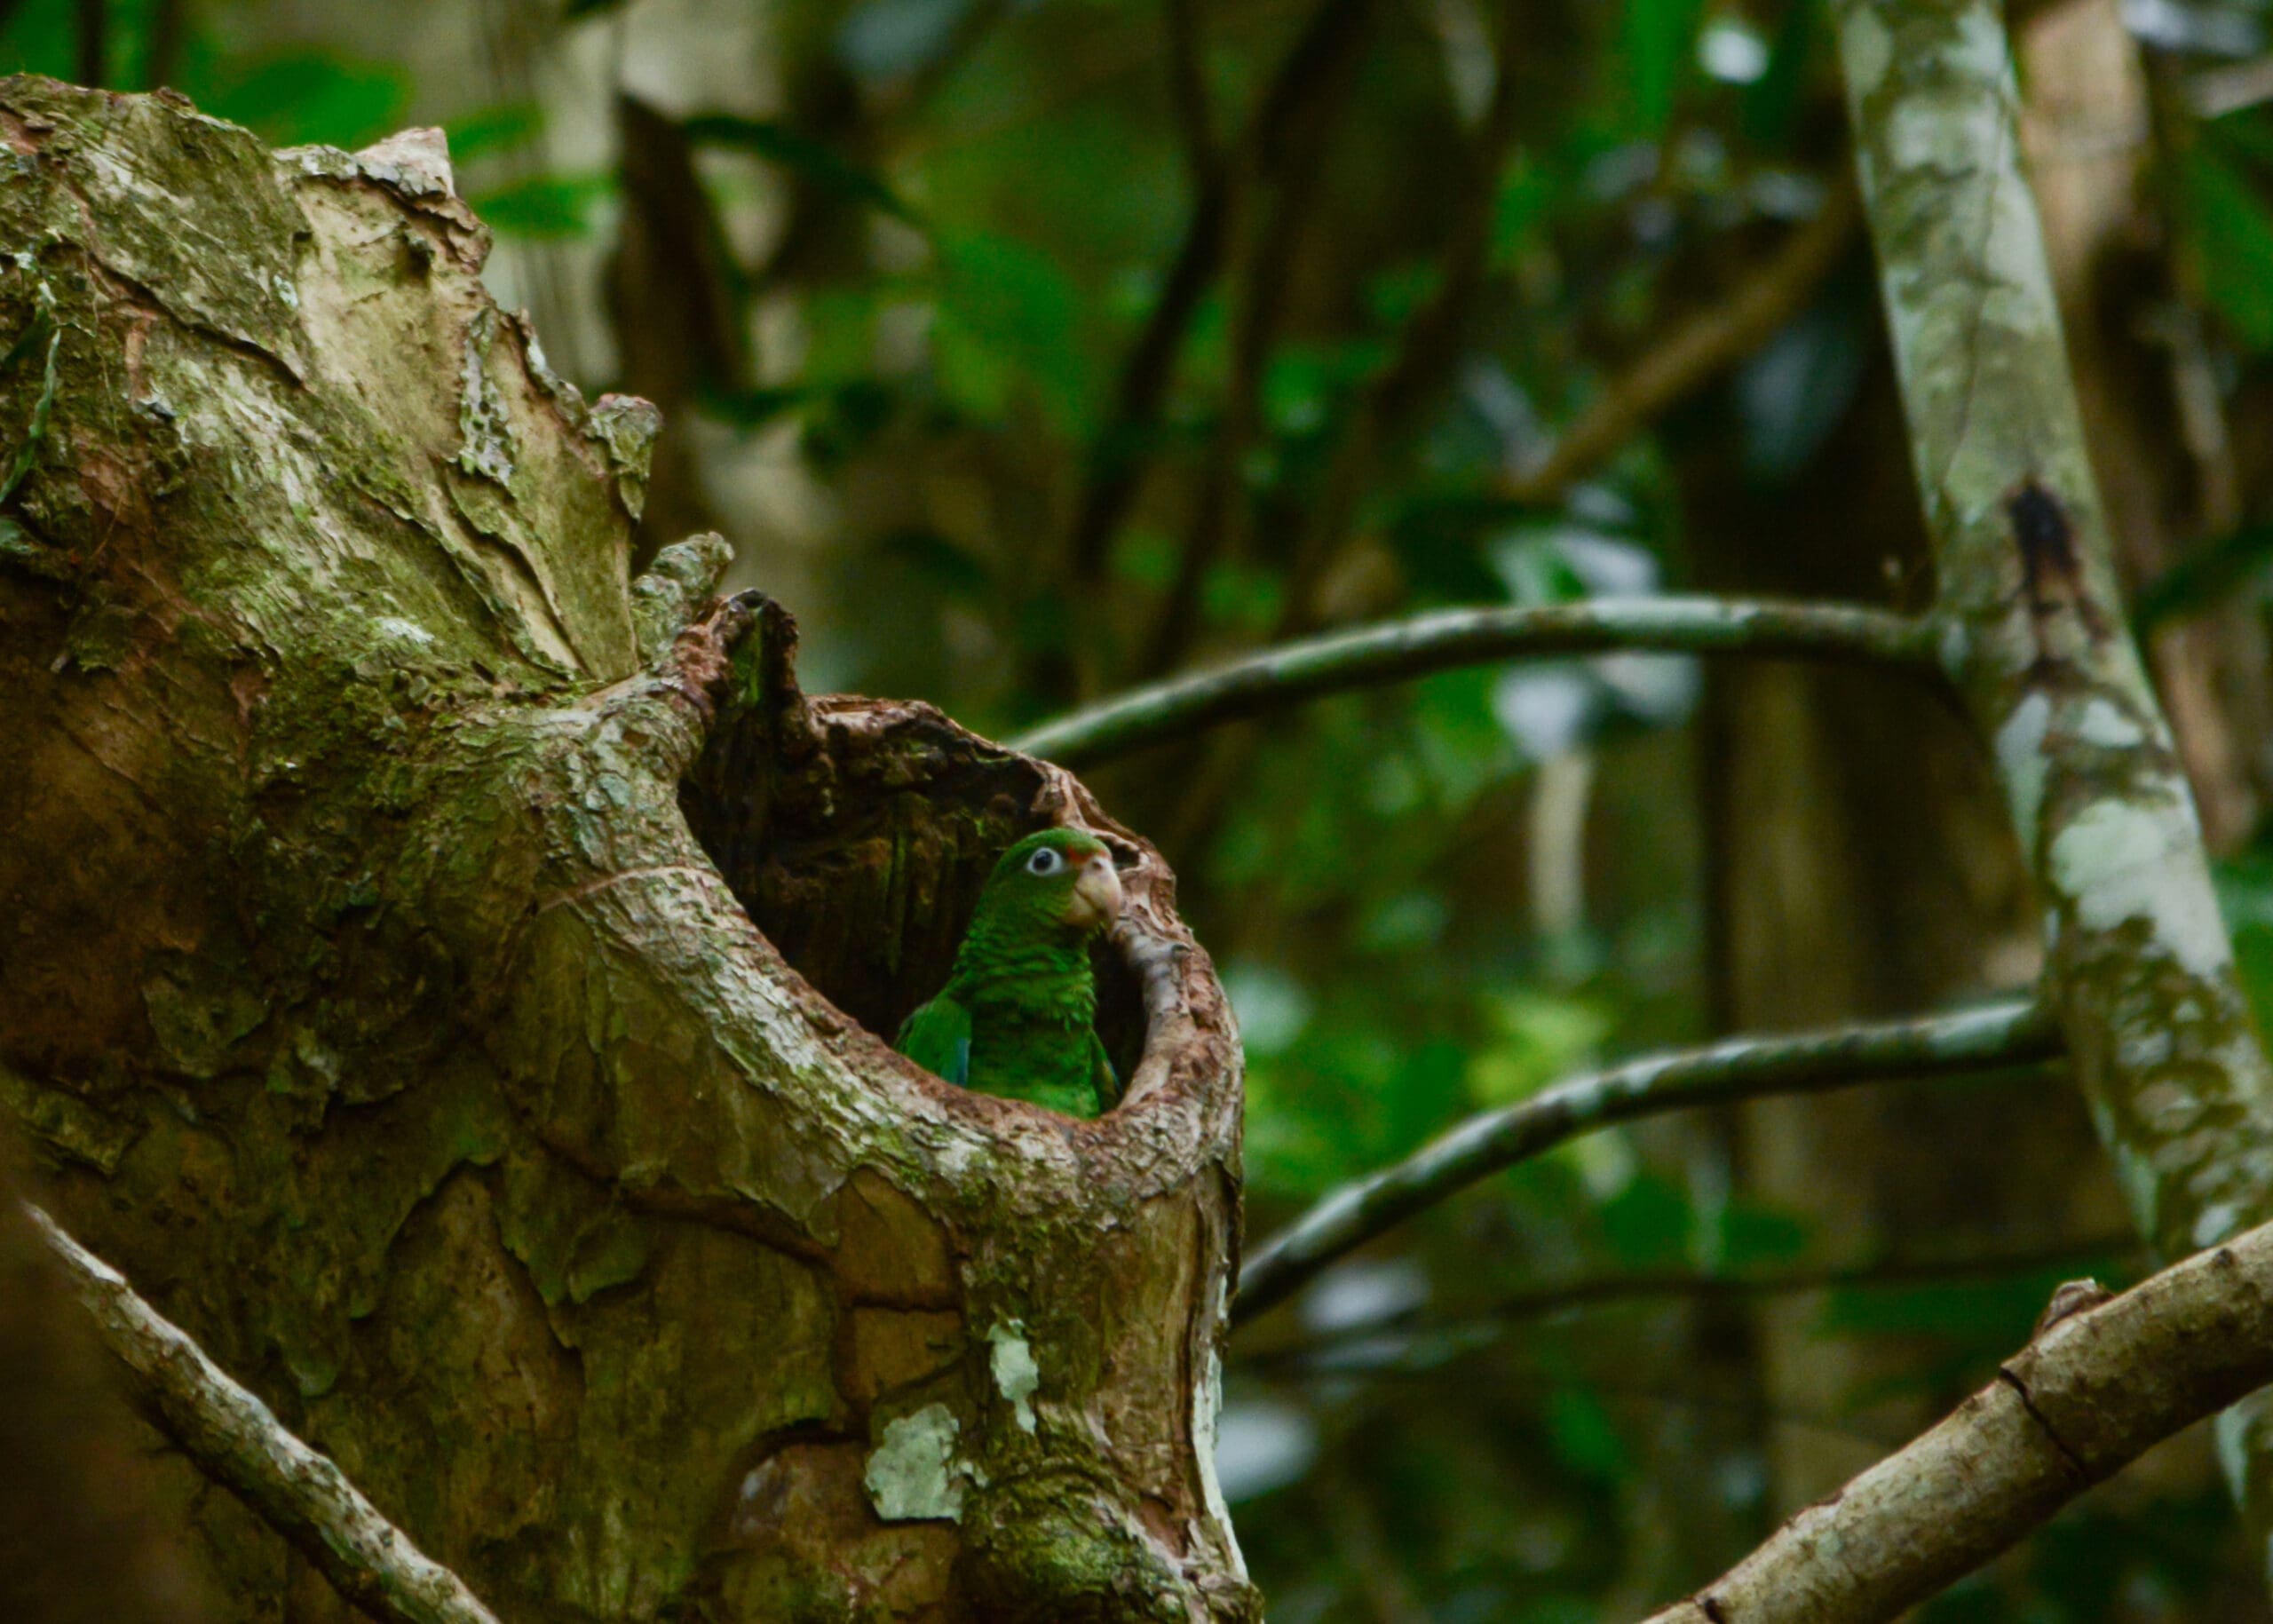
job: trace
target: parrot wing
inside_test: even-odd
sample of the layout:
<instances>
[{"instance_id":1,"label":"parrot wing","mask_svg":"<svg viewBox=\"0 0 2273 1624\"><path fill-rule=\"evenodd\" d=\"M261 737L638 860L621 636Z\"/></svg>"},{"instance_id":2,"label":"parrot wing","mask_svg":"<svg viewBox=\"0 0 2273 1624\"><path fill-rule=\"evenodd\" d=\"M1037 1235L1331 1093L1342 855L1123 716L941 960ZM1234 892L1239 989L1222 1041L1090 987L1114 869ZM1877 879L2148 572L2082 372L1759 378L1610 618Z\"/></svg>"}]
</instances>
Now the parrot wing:
<instances>
[{"instance_id":1,"label":"parrot wing","mask_svg":"<svg viewBox=\"0 0 2273 1624\"><path fill-rule=\"evenodd\" d=\"M972 1020L968 1008L944 993L912 1012L901 1026L894 1045L899 1052L939 1077L959 1086L968 1086Z\"/></svg>"},{"instance_id":2,"label":"parrot wing","mask_svg":"<svg viewBox=\"0 0 2273 1624\"><path fill-rule=\"evenodd\" d=\"M1121 1085L1100 1037L1092 1027L1089 1034L1089 1044L1091 1080L1097 1099L1097 1114L1111 1109L1121 1101Z\"/></svg>"}]
</instances>

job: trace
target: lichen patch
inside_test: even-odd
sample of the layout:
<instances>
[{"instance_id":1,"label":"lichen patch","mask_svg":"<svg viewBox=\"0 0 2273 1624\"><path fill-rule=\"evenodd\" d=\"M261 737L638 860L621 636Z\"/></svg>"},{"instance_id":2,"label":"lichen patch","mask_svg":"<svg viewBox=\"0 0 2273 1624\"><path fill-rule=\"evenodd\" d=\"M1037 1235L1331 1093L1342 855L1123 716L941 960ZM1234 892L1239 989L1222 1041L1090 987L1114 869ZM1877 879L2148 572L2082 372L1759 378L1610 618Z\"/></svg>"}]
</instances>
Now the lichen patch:
<instances>
[{"instance_id":1,"label":"lichen patch","mask_svg":"<svg viewBox=\"0 0 2273 1624\"><path fill-rule=\"evenodd\" d=\"M1031 1401L1039 1386L1040 1368L1019 1321L1012 1320L989 1330L990 1367L996 1388L1003 1398L1013 1406L1017 1425L1029 1435L1037 1432L1037 1421Z\"/></svg>"},{"instance_id":2,"label":"lichen patch","mask_svg":"<svg viewBox=\"0 0 2273 1624\"><path fill-rule=\"evenodd\" d=\"M2230 964L2231 947L2199 859L2199 836L2189 806L2160 796L2148 802L2107 796L2087 806L2056 836L2049 854L2052 882L2082 926L2095 931L2109 931L2134 918L2149 922L2155 942L2193 975L2206 978L2221 975Z\"/></svg>"},{"instance_id":3,"label":"lichen patch","mask_svg":"<svg viewBox=\"0 0 2273 1624\"><path fill-rule=\"evenodd\" d=\"M961 1521L967 1468L954 1456L961 1422L945 1405L934 1404L886 1423L882 1442L869 1455L863 1480L877 1517L886 1522L937 1519Z\"/></svg>"}]
</instances>

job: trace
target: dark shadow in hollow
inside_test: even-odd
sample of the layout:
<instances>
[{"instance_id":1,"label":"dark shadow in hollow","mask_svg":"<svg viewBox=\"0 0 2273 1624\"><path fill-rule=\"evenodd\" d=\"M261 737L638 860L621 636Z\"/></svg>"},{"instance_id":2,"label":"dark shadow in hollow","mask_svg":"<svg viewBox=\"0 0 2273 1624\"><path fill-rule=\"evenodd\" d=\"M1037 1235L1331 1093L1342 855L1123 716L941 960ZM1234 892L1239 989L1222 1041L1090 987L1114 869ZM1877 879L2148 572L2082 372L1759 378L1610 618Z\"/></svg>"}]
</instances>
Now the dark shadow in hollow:
<instances>
[{"instance_id":1,"label":"dark shadow in hollow","mask_svg":"<svg viewBox=\"0 0 2273 1624\"><path fill-rule=\"evenodd\" d=\"M689 826L751 919L797 972L836 1006L889 1042L907 1014L940 989L995 859L1019 836L1055 823L1049 782L1034 763L967 733L924 703L804 698L794 681L795 625L769 600L736 659L738 694L720 713L706 749L679 788ZM1094 951L1099 993L1097 1026L1123 1083L1134 1074L1146 1035L1139 982L1119 954L1103 945ZM1110 829L1099 829L1125 868L1137 860L1136 848Z\"/></svg>"}]
</instances>

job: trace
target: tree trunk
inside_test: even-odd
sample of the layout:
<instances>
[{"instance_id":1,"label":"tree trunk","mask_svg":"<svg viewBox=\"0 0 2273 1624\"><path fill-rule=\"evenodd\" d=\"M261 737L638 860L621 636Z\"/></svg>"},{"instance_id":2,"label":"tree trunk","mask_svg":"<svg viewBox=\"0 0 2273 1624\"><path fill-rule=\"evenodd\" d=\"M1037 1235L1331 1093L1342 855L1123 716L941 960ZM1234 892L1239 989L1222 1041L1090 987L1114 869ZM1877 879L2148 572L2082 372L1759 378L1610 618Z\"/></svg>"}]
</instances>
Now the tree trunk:
<instances>
[{"instance_id":1,"label":"tree trunk","mask_svg":"<svg viewBox=\"0 0 2273 1624\"><path fill-rule=\"evenodd\" d=\"M478 281L487 235L455 196L438 136L274 154L173 96L113 97L25 78L0 81L0 665L12 701L0 725L0 879L15 945L0 963L7 1099L60 1164L57 1214L508 1619L1232 1620L1257 1616L1209 1462L1217 1359L1239 1214L1239 1067L1230 1015L1158 859L1062 772L977 740L924 707L800 696L787 617L770 605L709 600L724 548L698 541L626 580L654 412L623 397L585 405ZM1107 1035L1132 1081L1128 1105L1091 1123L954 1089L896 1058L878 1035L937 986L993 852L1020 830L1082 822L1113 844L1132 902L1105 963ZM319 1578L225 1495L193 1508L231 1617L345 1618Z\"/></svg>"}]
</instances>

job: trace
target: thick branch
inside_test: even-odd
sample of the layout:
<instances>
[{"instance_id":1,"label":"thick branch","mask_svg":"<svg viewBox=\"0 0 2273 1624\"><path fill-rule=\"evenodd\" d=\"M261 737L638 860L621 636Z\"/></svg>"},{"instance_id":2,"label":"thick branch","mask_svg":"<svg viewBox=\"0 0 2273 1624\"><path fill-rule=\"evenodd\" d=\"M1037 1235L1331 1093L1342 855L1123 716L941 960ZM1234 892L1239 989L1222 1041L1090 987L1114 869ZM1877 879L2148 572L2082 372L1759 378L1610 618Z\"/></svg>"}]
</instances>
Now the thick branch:
<instances>
[{"instance_id":1,"label":"thick branch","mask_svg":"<svg viewBox=\"0 0 2273 1624\"><path fill-rule=\"evenodd\" d=\"M1337 1258L1489 1175L1599 1126L1674 1110L1775 1094L1822 1091L1891 1079L1946 1074L2047 1058L2057 1051L2051 1020L2031 1001L2012 1000L1952 1015L1766 1038L1740 1039L1650 1057L1566 1082L1509 1107L1471 1118L1403 1161L1334 1192L1249 1256L1240 1277L1238 1307L1242 1322L1282 1300Z\"/></svg>"},{"instance_id":2,"label":"thick branch","mask_svg":"<svg viewBox=\"0 0 2273 1624\"><path fill-rule=\"evenodd\" d=\"M498 1624L495 1618L454 1574L427 1558L359 1492L336 1464L284 1429L264 1403L213 1364L192 1339L145 1303L116 1271L80 1247L36 1207L28 1213L66 1268L103 1344L130 1372L137 1401L209 1477L230 1489L312 1560L343 1597L370 1615L397 1624Z\"/></svg>"},{"instance_id":3,"label":"thick branch","mask_svg":"<svg viewBox=\"0 0 2273 1624\"><path fill-rule=\"evenodd\" d=\"M1069 715L1022 736L1016 749L1066 764L1086 764L1334 693L1398 681L1461 666L1505 660L1636 650L1812 657L1875 661L1931 670L1936 634L1927 622L1866 607L1774 601L1664 597L1596 599L1560 606L1445 611L1280 646L1210 670L1144 688Z\"/></svg>"},{"instance_id":4,"label":"thick branch","mask_svg":"<svg viewBox=\"0 0 2273 1624\"><path fill-rule=\"evenodd\" d=\"M1841 0L1839 28L1861 176L1948 632L1944 654L1978 726L1992 741L2016 830L2045 898L2051 998L2081 1083L2141 1232L2165 1256L2177 1256L2273 1217L2273 1075L2240 987L2207 870L2198 816L2165 718L2126 629L2103 505L2095 483L2032 194L2020 164L2015 80L1994 0ZM2245 1502L2261 1541L2273 1528L2273 1428L2261 1414L2225 1457L2247 1468Z\"/></svg>"},{"instance_id":5,"label":"thick branch","mask_svg":"<svg viewBox=\"0 0 2273 1624\"><path fill-rule=\"evenodd\" d=\"M1651 1624L1865 1624L1891 1618L2014 1544L2087 1488L2110 1477L2151 1446L2273 1379L2273 1225L2165 1271L2110 1303L2055 1320L1940 1425L1827 1499L1797 1514L1742 1565L1698 1595L1653 1615Z\"/></svg>"}]
</instances>

